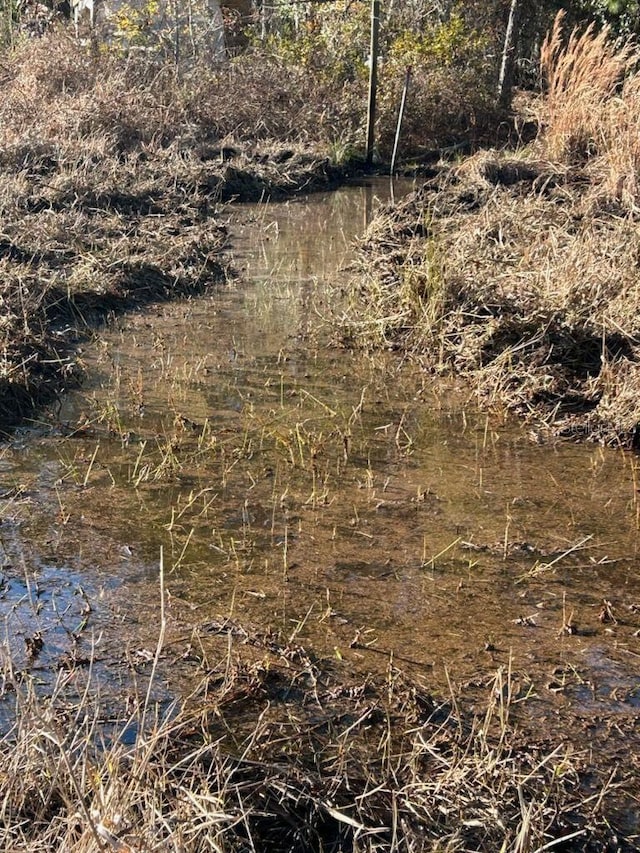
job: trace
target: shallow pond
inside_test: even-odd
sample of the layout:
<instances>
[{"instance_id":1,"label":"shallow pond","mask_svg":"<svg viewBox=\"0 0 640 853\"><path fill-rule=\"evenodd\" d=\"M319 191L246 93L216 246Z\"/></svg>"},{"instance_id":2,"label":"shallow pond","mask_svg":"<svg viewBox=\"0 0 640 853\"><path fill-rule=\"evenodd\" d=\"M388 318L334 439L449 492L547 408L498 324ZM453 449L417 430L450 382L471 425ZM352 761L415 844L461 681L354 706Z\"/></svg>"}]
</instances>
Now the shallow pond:
<instances>
[{"instance_id":1,"label":"shallow pond","mask_svg":"<svg viewBox=\"0 0 640 853\"><path fill-rule=\"evenodd\" d=\"M159 634L161 550L167 609L166 663L156 691L159 698L190 690L194 658L184 652L192 628L230 617L249 631L275 629L324 657L344 661L357 673L384 671L392 658L438 691L454 684L484 691L501 665L509 676L511 693L539 712L633 712L637 702L640 614L636 458L597 447L566 444L539 445L523 427L480 413L468 391L441 383L392 353L369 355L332 347L328 307L340 299L350 247L389 188L384 184L349 188L283 204L236 207L228 223L239 278L197 299L162 305L120 320L82 353L88 380L43 421L17 433L0 454L0 609L5 621L5 665L34 672L43 683L79 665L92 666L96 679L117 688L146 673Z\"/></svg>"}]
</instances>

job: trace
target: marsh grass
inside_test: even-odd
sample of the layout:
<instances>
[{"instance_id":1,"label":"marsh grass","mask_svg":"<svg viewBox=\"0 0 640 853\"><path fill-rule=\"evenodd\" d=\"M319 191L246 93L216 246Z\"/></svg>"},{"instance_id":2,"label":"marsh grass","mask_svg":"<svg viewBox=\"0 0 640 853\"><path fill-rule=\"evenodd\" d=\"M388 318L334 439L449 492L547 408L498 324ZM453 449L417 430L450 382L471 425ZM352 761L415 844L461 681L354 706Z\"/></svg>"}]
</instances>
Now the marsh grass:
<instances>
[{"instance_id":1,"label":"marsh grass","mask_svg":"<svg viewBox=\"0 0 640 853\"><path fill-rule=\"evenodd\" d=\"M548 156L558 162L587 167L589 177L593 184L600 184L607 195L621 203L625 210L635 211L639 196L640 153L638 128L640 52L633 41L615 42L607 26L597 33L592 25L582 32L575 30L567 37L564 28L564 16L560 12L541 49L541 67L546 86L538 111L542 132L539 143Z\"/></svg>"},{"instance_id":2,"label":"marsh grass","mask_svg":"<svg viewBox=\"0 0 640 853\"><path fill-rule=\"evenodd\" d=\"M619 93L628 73L637 67L638 55L631 40L617 45L608 26L597 32L593 23L582 31L575 28L566 39L564 28L564 12L557 15L552 29L542 45L540 61L546 88L541 107L545 147L552 159L578 162L600 152L602 145L610 141L610 121L609 106L612 99ZM624 100L624 87L621 93Z\"/></svg>"},{"instance_id":3,"label":"marsh grass","mask_svg":"<svg viewBox=\"0 0 640 853\"><path fill-rule=\"evenodd\" d=\"M267 557L275 542L287 570L287 532L302 523L299 513L328 514L344 477L354 484L369 507L381 499L371 483L365 489L358 484L368 482L371 453L389 445L389 452L407 453L412 440L407 427L398 426L398 436L380 434L372 451L361 417L370 388L363 386L357 405L329 404L300 383L282 375L260 406L250 388L234 392L246 397L244 406L222 427L213 420L196 421L186 417L180 407L183 402L188 412L191 399L177 402L183 367L178 358L164 381L168 382L167 396L155 415L141 419L135 399L157 396L157 390L141 381L133 398L119 394L130 383L126 364L116 376L108 397L88 400L80 422L61 426L81 442L72 458L63 459L60 489L66 512L78 519L85 504L81 491L112 486L113 501L127 503L132 489L158 503L159 521L171 536L174 557L185 554L191 540L202 557L202 543L235 566ZM177 501L167 506L163 497L166 488L178 490ZM169 365L175 355L167 345L162 354ZM182 483L199 484L184 493ZM115 445L121 444L121 451L113 455Z\"/></svg>"},{"instance_id":4,"label":"marsh grass","mask_svg":"<svg viewBox=\"0 0 640 853\"><path fill-rule=\"evenodd\" d=\"M586 758L557 745L523 743L509 717L517 698L508 669L500 669L484 687L485 702L471 713L456 689L448 699L437 700L390 661L386 677L355 682L339 663L313 659L296 637L252 630L227 617L194 627L186 651L202 672L193 693L183 703L160 707L149 701L150 686L140 695L106 699L96 694L90 670L64 671L48 696L40 695L31 676L6 670L5 701L14 703L15 721L1 739L3 795L0 811L0 838L5 849L20 851L68 850L73 851L262 851L514 850L523 853L571 842L571 850L593 849L611 832L604 817L612 780L588 788L580 786ZM184 640L167 637L146 674L149 679L161 676L168 657L180 655Z\"/></svg>"},{"instance_id":5,"label":"marsh grass","mask_svg":"<svg viewBox=\"0 0 640 853\"><path fill-rule=\"evenodd\" d=\"M485 152L442 170L414 198L376 219L363 242L358 281L354 281L352 307L343 324L345 339L411 349L436 370L453 370L470 378L484 405L507 408L531 420L538 436L544 432L626 446L637 446L640 403L636 388L639 332L637 184L638 178L638 53L633 43L615 44L607 30L564 33L560 14L541 51L546 90L539 102L540 137L533 148L514 155Z\"/></svg>"}]
</instances>

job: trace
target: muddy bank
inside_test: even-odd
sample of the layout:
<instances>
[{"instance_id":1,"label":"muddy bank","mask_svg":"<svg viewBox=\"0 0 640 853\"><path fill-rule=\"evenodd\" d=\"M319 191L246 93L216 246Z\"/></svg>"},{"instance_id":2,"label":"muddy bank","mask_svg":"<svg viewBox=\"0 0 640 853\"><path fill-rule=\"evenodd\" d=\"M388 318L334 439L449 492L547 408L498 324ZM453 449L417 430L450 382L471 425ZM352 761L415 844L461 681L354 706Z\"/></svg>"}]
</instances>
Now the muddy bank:
<instances>
[{"instance_id":1,"label":"muddy bank","mask_svg":"<svg viewBox=\"0 0 640 853\"><path fill-rule=\"evenodd\" d=\"M552 434L628 447L637 446L640 412L639 363L638 218L606 195L584 172L544 162L497 155L489 151L441 171L406 202L379 215L362 242L353 285L351 315L343 329L346 341L403 348L419 356L430 369L467 376L484 405L511 409L529 421L537 439Z\"/></svg>"}]
</instances>

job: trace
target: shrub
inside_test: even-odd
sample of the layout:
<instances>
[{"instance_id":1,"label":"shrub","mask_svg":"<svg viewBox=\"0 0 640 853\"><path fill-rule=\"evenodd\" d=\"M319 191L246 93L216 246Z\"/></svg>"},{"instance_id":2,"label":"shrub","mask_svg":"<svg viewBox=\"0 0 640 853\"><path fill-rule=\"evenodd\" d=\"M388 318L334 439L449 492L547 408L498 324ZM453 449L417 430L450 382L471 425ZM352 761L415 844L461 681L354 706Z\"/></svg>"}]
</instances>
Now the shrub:
<instances>
[{"instance_id":1,"label":"shrub","mask_svg":"<svg viewBox=\"0 0 640 853\"><path fill-rule=\"evenodd\" d=\"M472 145L496 126L495 89L496 76L489 36L474 28L459 11L454 10L445 22L430 13L420 25L410 25L403 10L391 13L381 23L380 44L377 142L381 157L389 158L393 146L399 103L407 66L412 66L413 72L402 135L402 151L407 155L419 154L427 150L463 142ZM339 2L327 4L320 14L301 23L285 17L279 30L270 36L267 45L269 51L295 73L302 70L316 80L316 92L326 97L325 106L318 111L322 116L327 108L342 117L342 122L334 122L335 133L346 138L352 146L363 148L369 47L369 9ZM346 113L336 110L336 94L351 100L352 121L344 121Z\"/></svg>"},{"instance_id":2,"label":"shrub","mask_svg":"<svg viewBox=\"0 0 640 853\"><path fill-rule=\"evenodd\" d=\"M414 154L461 143L473 148L480 138L495 130L497 115L495 91L496 70L492 61L488 37L470 26L459 13L454 12L447 21L430 24L419 32L404 30L397 33L391 41L381 75L380 122L379 137L381 149L386 152L392 148L396 127L398 106L406 68L412 66L413 73L402 131L402 151Z\"/></svg>"}]
</instances>

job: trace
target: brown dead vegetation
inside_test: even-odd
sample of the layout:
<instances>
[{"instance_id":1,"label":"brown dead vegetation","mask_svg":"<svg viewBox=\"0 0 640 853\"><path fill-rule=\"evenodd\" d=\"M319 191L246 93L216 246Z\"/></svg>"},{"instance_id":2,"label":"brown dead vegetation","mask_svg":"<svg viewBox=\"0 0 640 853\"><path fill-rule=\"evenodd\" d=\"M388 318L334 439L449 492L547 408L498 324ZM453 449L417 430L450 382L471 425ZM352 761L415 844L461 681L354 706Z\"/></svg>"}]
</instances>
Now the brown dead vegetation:
<instances>
[{"instance_id":1,"label":"brown dead vegetation","mask_svg":"<svg viewBox=\"0 0 640 853\"><path fill-rule=\"evenodd\" d=\"M171 638L157 649L158 674L177 657L201 668L199 685L181 707L162 708L149 701L151 688L137 701L130 696L128 715L119 716L109 701L95 699L88 669L65 670L48 699L38 698L29 675L5 671L4 691L16 690L17 722L1 741L3 796L0 811L0 836L4 849L19 851L185 851L358 851L528 851L557 848L579 851L625 849L607 799L626 777L600 779L589 767L588 756L521 737L509 721L513 699L508 671L501 670L483 686L484 704L472 715L455 700L438 701L420 684L389 663L386 680L353 680L342 663L316 660L298 643L272 632L256 632L225 618L194 627L188 646ZM155 666L148 664L145 677L154 678Z\"/></svg>"},{"instance_id":2,"label":"brown dead vegetation","mask_svg":"<svg viewBox=\"0 0 640 853\"><path fill-rule=\"evenodd\" d=\"M607 32L574 34L565 42L560 16L544 47L542 57L548 88L537 107L542 132L534 148L517 156L484 152L457 166L446 167L408 202L378 218L363 244L354 307L346 334L366 342L407 347L421 354L433 369L454 371L469 376L485 404L504 406L556 434L628 447L639 445L640 403L638 384L640 360L638 222L638 75L629 72L638 67L640 55L632 45L613 46Z\"/></svg>"}]
</instances>

